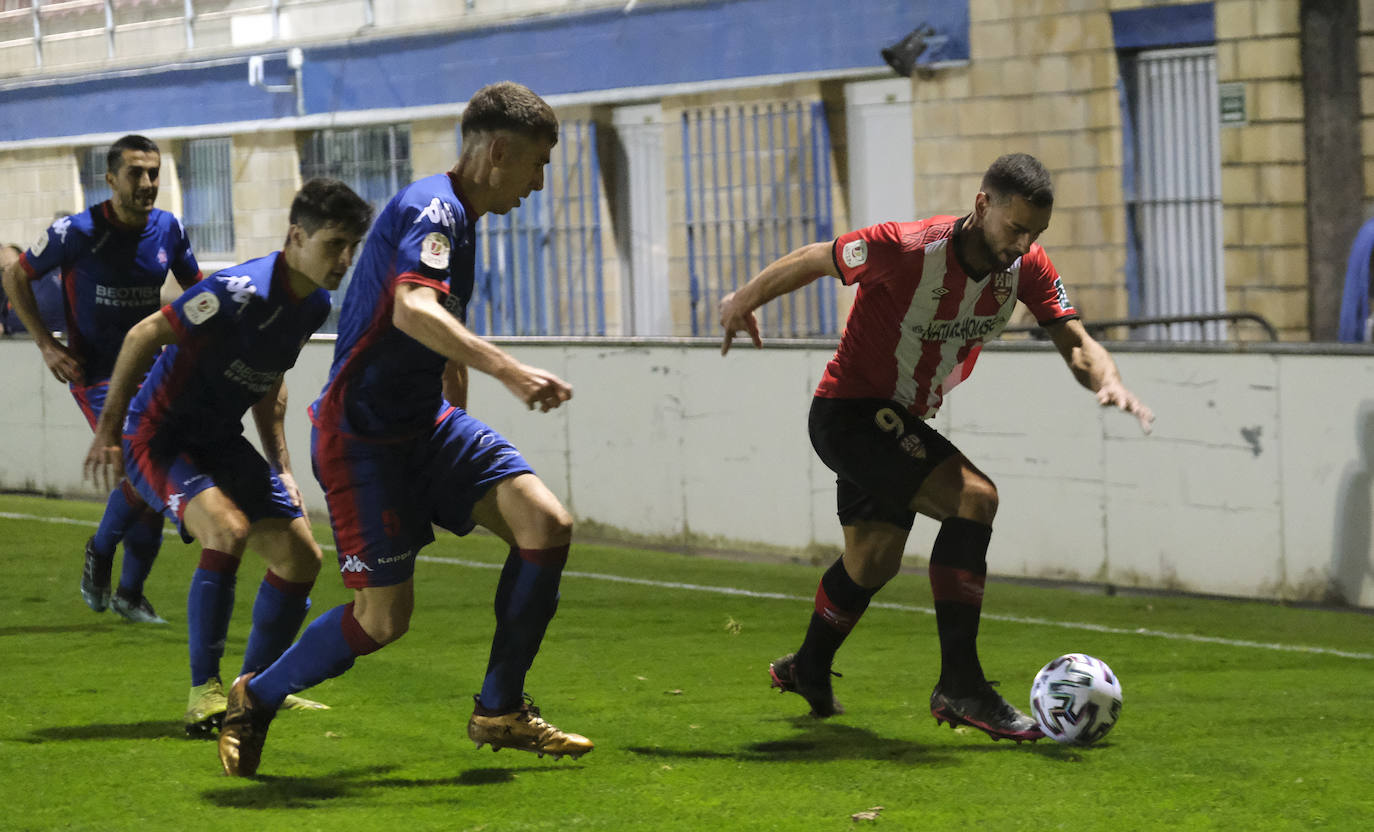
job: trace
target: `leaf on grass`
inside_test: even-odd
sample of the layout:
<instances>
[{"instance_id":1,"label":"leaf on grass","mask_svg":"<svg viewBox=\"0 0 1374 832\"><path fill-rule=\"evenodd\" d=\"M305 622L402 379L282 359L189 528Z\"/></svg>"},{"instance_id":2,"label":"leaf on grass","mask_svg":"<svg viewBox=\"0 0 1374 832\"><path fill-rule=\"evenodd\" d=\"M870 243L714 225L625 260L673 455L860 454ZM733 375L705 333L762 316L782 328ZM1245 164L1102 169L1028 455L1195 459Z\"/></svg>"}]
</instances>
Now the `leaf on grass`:
<instances>
[{"instance_id":1,"label":"leaf on grass","mask_svg":"<svg viewBox=\"0 0 1374 832\"><path fill-rule=\"evenodd\" d=\"M665 694L670 695L683 695L684 691L681 689L673 689L671 690L665 691Z\"/></svg>"},{"instance_id":2,"label":"leaf on grass","mask_svg":"<svg viewBox=\"0 0 1374 832\"><path fill-rule=\"evenodd\" d=\"M877 821L880 812L885 808L881 806L876 806L851 815L851 820L855 822L862 821Z\"/></svg>"},{"instance_id":3,"label":"leaf on grass","mask_svg":"<svg viewBox=\"0 0 1374 832\"><path fill-rule=\"evenodd\" d=\"M725 630L732 635L739 635L742 629L742 623L730 616L727 616L727 620L725 624Z\"/></svg>"},{"instance_id":4,"label":"leaf on grass","mask_svg":"<svg viewBox=\"0 0 1374 832\"><path fill-rule=\"evenodd\" d=\"M324 735L327 738L336 739L342 737L342 735L332 731L326 731Z\"/></svg>"},{"instance_id":5,"label":"leaf on grass","mask_svg":"<svg viewBox=\"0 0 1374 832\"><path fill-rule=\"evenodd\" d=\"M642 681L647 681L647 677L640 675L636 675L635 679Z\"/></svg>"}]
</instances>

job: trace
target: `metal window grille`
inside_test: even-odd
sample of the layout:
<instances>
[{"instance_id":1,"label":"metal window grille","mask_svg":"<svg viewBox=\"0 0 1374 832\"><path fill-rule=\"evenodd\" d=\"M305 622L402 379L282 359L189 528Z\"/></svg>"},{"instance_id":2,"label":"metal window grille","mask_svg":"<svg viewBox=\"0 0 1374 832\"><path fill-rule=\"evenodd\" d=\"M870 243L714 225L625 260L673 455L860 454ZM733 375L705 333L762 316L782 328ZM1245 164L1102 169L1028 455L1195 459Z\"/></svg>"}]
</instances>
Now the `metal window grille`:
<instances>
[{"instance_id":1,"label":"metal window grille","mask_svg":"<svg viewBox=\"0 0 1374 832\"><path fill-rule=\"evenodd\" d=\"M384 126L315 131L307 136L301 155L301 178L328 177L343 181L373 206L375 216L394 194L412 180L409 125ZM333 309L321 332L337 332L338 315L353 274L351 266L333 295Z\"/></svg>"},{"instance_id":2,"label":"metal window grille","mask_svg":"<svg viewBox=\"0 0 1374 832\"><path fill-rule=\"evenodd\" d=\"M1226 312L1222 251L1219 116L1215 50L1208 47L1145 52L1136 57L1134 69L1135 160L1134 193L1128 193L1132 252L1139 269L1138 308L1142 316L1175 316ZM1226 337L1225 322L1168 325L1141 329L1142 337L1152 340L1220 340Z\"/></svg>"},{"instance_id":3,"label":"metal window grille","mask_svg":"<svg viewBox=\"0 0 1374 832\"><path fill-rule=\"evenodd\" d=\"M182 194L182 220L194 250L201 256L208 254L232 254L235 248L232 205L232 177L231 170L232 140L228 138L186 140L182 143L179 170Z\"/></svg>"},{"instance_id":4,"label":"metal window grille","mask_svg":"<svg viewBox=\"0 0 1374 832\"><path fill-rule=\"evenodd\" d=\"M302 152L301 171L303 180L322 176L342 180L379 211L399 189L411 181L410 140L408 124L387 126L315 131L308 136Z\"/></svg>"},{"instance_id":5,"label":"metal window grille","mask_svg":"<svg viewBox=\"0 0 1374 832\"><path fill-rule=\"evenodd\" d=\"M110 199L112 192L105 179L107 167L107 156L110 145L85 148L79 152L78 161L79 173L85 205L89 206Z\"/></svg>"},{"instance_id":6,"label":"metal window grille","mask_svg":"<svg viewBox=\"0 0 1374 832\"><path fill-rule=\"evenodd\" d=\"M606 330L600 217L601 178L594 121L564 121L545 173L545 188L531 193L521 206L504 215L486 215L477 226L475 285L468 312L468 325L475 333L491 335L604 335Z\"/></svg>"},{"instance_id":7,"label":"metal window grille","mask_svg":"<svg viewBox=\"0 0 1374 832\"><path fill-rule=\"evenodd\" d=\"M681 122L685 197L685 232L693 335L712 334L719 327L716 315L719 299L742 285L769 263L799 246L833 237L829 131L822 101L794 101L777 103L706 108L684 111ZM837 334L835 283L822 280L757 310L761 332L774 337L802 337Z\"/></svg>"}]
</instances>

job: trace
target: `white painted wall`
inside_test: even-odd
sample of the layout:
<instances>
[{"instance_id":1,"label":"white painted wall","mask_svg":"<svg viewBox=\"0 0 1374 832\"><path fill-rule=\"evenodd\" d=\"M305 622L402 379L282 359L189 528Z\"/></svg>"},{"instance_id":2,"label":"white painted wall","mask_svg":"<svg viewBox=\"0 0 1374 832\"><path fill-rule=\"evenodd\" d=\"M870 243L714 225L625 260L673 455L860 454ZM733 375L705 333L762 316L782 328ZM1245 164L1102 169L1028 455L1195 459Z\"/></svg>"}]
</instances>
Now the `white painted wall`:
<instances>
[{"instance_id":1,"label":"white painted wall","mask_svg":"<svg viewBox=\"0 0 1374 832\"><path fill-rule=\"evenodd\" d=\"M1046 346L996 344L984 354L973 377L952 394L934 423L1000 486L1001 505L989 560L995 574L1092 580L1264 598L1320 599L1331 582L1351 602L1374 607L1374 354L1311 355L1279 346L1268 351L1122 352L1116 356L1127 381L1159 414L1155 433L1145 438L1129 416L1099 409ZM552 414L529 413L492 379L474 374L471 410L515 442L577 516L628 532L699 546L753 544L794 549L842 542L834 516L833 476L811 453L805 427L810 396L830 348L741 349L722 359L714 343L620 342L570 344L506 343L520 359L557 373L575 385L575 400ZM0 487L97 497L80 472L91 435L69 394L48 375L28 341L0 341ZM310 509L323 514L322 498L308 471L308 424L303 411L326 376L333 345L318 341L309 345L287 380L293 392L287 433ZM909 553L925 557L938 527L920 518L909 542Z\"/></svg>"}]
</instances>

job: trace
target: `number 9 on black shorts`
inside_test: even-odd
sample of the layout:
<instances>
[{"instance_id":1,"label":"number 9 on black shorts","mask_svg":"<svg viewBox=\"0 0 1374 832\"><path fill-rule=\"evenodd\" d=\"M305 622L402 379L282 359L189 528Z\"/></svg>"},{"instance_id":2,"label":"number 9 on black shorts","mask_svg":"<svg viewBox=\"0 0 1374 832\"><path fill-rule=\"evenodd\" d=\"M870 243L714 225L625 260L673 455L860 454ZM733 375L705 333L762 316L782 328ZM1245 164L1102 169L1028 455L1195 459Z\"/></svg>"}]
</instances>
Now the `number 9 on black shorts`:
<instances>
[{"instance_id":1,"label":"number 9 on black shorts","mask_svg":"<svg viewBox=\"0 0 1374 832\"><path fill-rule=\"evenodd\" d=\"M825 464L837 474L837 511L841 525L853 525L859 521L880 521L910 529L916 515L909 510L910 502L935 467L960 452L952 443L896 401L876 398L836 399L814 397L809 416L809 432L814 449Z\"/></svg>"}]
</instances>

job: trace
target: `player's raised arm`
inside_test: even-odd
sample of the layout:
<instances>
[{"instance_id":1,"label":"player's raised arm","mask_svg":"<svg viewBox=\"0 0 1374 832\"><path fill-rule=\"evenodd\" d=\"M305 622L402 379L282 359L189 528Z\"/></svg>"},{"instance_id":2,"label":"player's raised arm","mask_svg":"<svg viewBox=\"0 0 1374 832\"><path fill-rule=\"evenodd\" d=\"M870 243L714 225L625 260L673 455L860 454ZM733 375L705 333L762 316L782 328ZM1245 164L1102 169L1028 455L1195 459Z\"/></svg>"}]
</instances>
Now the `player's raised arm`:
<instances>
[{"instance_id":1,"label":"player's raised arm","mask_svg":"<svg viewBox=\"0 0 1374 832\"><path fill-rule=\"evenodd\" d=\"M739 290L723 297L720 303L720 322L725 332L721 353L726 355L736 334L747 331L756 348L763 347L754 310L773 299L787 294L813 282L823 275L839 277L832 254L833 241L822 241L801 247L771 263Z\"/></svg>"},{"instance_id":2,"label":"player's raised arm","mask_svg":"<svg viewBox=\"0 0 1374 832\"><path fill-rule=\"evenodd\" d=\"M1151 410L1124 386L1114 361L1108 351L1088 334L1081 321L1071 319L1049 325L1046 329L1069 368L1079 383L1096 394L1098 402L1103 406L1114 406L1137 417L1143 433L1151 433L1154 416Z\"/></svg>"},{"instance_id":3,"label":"player's raised arm","mask_svg":"<svg viewBox=\"0 0 1374 832\"><path fill-rule=\"evenodd\" d=\"M113 488L123 475L121 431L130 401L137 391L140 380L146 375L162 347L176 342L176 333L166 316L159 311L148 316L133 327L125 337L110 378L104 406L84 466L85 476L104 488Z\"/></svg>"},{"instance_id":4,"label":"player's raised arm","mask_svg":"<svg viewBox=\"0 0 1374 832\"><path fill-rule=\"evenodd\" d=\"M437 289L421 284L401 282L396 288L392 321L395 327L443 356L497 378L519 399L531 409L537 406L545 412L557 407L572 397L572 387L551 373L523 364L491 343L473 333L443 307Z\"/></svg>"}]
</instances>

